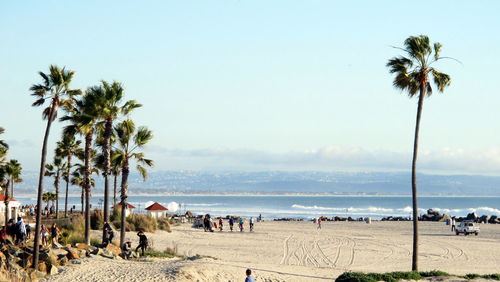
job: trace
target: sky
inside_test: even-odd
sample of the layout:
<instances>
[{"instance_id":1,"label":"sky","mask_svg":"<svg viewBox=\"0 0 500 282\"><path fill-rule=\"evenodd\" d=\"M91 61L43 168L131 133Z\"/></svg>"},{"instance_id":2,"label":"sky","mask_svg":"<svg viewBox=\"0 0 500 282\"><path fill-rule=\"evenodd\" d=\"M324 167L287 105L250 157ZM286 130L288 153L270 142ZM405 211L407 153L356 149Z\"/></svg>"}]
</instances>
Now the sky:
<instances>
[{"instance_id":1,"label":"sky","mask_svg":"<svg viewBox=\"0 0 500 282\"><path fill-rule=\"evenodd\" d=\"M423 172L442 173L500 174L500 156L498 68L500 64L499 1L419 1L419 5L406 1L232 1L0 1L0 124L7 132L0 137L12 146L8 157L19 159L26 170L37 170L45 125L41 118L41 108L33 108L29 88L32 84L42 82L37 72L46 71L51 63L76 71L73 87L83 89L98 84L100 80L123 82L127 99L134 99L145 105L130 116L140 125L147 125L156 136L145 151L156 163L155 170L255 170L393 171L410 169L417 100L392 87L392 77L385 66L389 58L402 54L395 46L400 46L408 36L423 34L443 44L442 55L455 58L463 62L444 61L436 67L452 76L452 85L442 94L436 94L425 100L421 128L419 167ZM51 151L64 125L59 122L50 133Z\"/></svg>"}]
</instances>

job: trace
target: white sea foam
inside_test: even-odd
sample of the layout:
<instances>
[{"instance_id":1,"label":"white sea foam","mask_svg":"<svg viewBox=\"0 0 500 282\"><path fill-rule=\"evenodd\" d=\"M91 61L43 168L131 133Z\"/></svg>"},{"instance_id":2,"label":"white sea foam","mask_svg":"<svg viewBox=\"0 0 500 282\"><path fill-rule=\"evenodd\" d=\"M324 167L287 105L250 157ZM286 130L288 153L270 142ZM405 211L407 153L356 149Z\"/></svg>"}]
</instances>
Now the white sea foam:
<instances>
[{"instance_id":1,"label":"white sea foam","mask_svg":"<svg viewBox=\"0 0 500 282\"><path fill-rule=\"evenodd\" d=\"M187 207L192 206L196 207L198 206L203 207L220 206L224 204L218 203L185 203L182 205L189 206Z\"/></svg>"}]
</instances>

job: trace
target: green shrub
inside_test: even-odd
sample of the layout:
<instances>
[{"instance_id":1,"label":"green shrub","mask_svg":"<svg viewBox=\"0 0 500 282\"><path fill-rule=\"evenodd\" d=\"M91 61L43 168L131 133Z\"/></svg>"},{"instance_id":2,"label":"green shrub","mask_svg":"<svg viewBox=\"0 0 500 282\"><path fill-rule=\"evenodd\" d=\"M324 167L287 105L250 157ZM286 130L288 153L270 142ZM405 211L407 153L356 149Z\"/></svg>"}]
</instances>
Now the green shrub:
<instances>
[{"instance_id":1,"label":"green shrub","mask_svg":"<svg viewBox=\"0 0 500 282\"><path fill-rule=\"evenodd\" d=\"M126 218L126 222L132 225L134 229L130 231L137 231L142 230L146 232L155 232L157 228L157 224L156 219L152 217L147 215L137 214L131 214Z\"/></svg>"},{"instance_id":2,"label":"green shrub","mask_svg":"<svg viewBox=\"0 0 500 282\"><path fill-rule=\"evenodd\" d=\"M169 232L171 232L171 220L166 218L160 218L158 219L157 220L157 225L158 229L163 230Z\"/></svg>"},{"instance_id":3,"label":"green shrub","mask_svg":"<svg viewBox=\"0 0 500 282\"><path fill-rule=\"evenodd\" d=\"M91 229L96 230L100 230L103 228L104 222L103 217L104 219L103 212L100 210L95 209L91 212L90 217L90 225Z\"/></svg>"},{"instance_id":4,"label":"green shrub","mask_svg":"<svg viewBox=\"0 0 500 282\"><path fill-rule=\"evenodd\" d=\"M442 271L436 270L433 270L429 271L422 271L418 273L423 277L427 277L444 276L449 276L451 275L447 273Z\"/></svg>"},{"instance_id":5,"label":"green shrub","mask_svg":"<svg viewBox=\"0 0 500 282\"><path fill-rule=\"evenodd\" d=\"M379 281L370 276L366 274L358 272L346 272L341 275L334 281L339 282L376 282Z\"/></svg>"}]
</instances>

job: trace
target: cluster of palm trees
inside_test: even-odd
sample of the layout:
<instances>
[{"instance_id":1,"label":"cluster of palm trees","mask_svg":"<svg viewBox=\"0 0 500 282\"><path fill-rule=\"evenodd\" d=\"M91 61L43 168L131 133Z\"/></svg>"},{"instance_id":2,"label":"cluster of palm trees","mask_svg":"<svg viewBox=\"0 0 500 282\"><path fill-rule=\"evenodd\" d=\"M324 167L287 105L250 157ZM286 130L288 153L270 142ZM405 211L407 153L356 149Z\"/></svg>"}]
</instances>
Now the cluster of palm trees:
<instances>
[{"instance_id":1,"label":"cluster of palm trees","mask_svg":"<svg viewBox=\"0 0 500 282\"><path fill-rule=\"evenodd\" d=\"M136 165L137 169L145 180L147 173L146 167L152 167L153 161L146 158L141 150L152 138L152 132L145 127L137 127L129 116L132 111L142 106L133 100L124 101L124 89L122 83L101 81L100 84L90 87L85 91L70 88L75 72L51 64L48 73L39 72L43 83L33 85L30 89L37 99L32 106L41 106L48 102L47 106L43 111L43 117L47 122L42 151L37 199L37 206L40 207L43 200L43 176L54 177L56 216L59 208L59 183L61 179L65 181L65 216L67 216L67 203L69 184L82 187L82 208L85 220L85 243L90 244L90 213L91 191L94 184L94 174L102 174L104 181L104 221L109 221L110 176L114 176L114 204L116 204L116 196L118 177L121 173L121 199L120 204L122 211L121 226L125 226L125 210L127 206L128 190L128 178L132 161ZM65 123L61 139L57 144L52 163L46 164L48 139L52 125L56 120L59 111L63 111L63 116L58 120ZM38 264L40 223L41 219L40 209L36 211L35 244L33 260L34 267ZM121 227L120 232L121 244L124 243L125 229ZM103 242L106 235L103 227Z\"/></svg>"},{"instance_id":2,"label":"cluster of palm trees","mask_svg":"<svg viewBox=\"0 0 500 282\"><path fill-rule=\"evenodd\" d=\"M22 167L18 160L14 159L7 160L7 155L9 147L5 141L0 139L0 187L5 197L4 199L5 211L5 226L9 219L9 205L10 199L12 199L14 195L14 183L22 182L21 174L22 172ZM3 134L6 130L0 126L0 134Z\"/></svg>"}]
</instances>

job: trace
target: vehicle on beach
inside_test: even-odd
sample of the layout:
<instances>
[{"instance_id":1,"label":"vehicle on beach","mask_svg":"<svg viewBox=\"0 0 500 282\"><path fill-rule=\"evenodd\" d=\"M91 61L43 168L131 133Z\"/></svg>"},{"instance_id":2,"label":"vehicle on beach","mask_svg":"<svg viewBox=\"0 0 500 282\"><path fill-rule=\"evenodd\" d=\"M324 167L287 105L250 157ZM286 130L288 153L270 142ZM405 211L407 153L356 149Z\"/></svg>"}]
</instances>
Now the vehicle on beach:
<instances>
[{"instance_id":1,"label":"vehicle on beach","mask_svg":"<svg viewBox=\"0 0 500 282\"><path fill-rule=\"evenodd\" d=\"M463 221L455 228L456 235L458 235L462 233L465 235L474 234L477 236L479 234L480 230L480 228L477 223L470 221Z\"/></svg>"}]
</instances>

